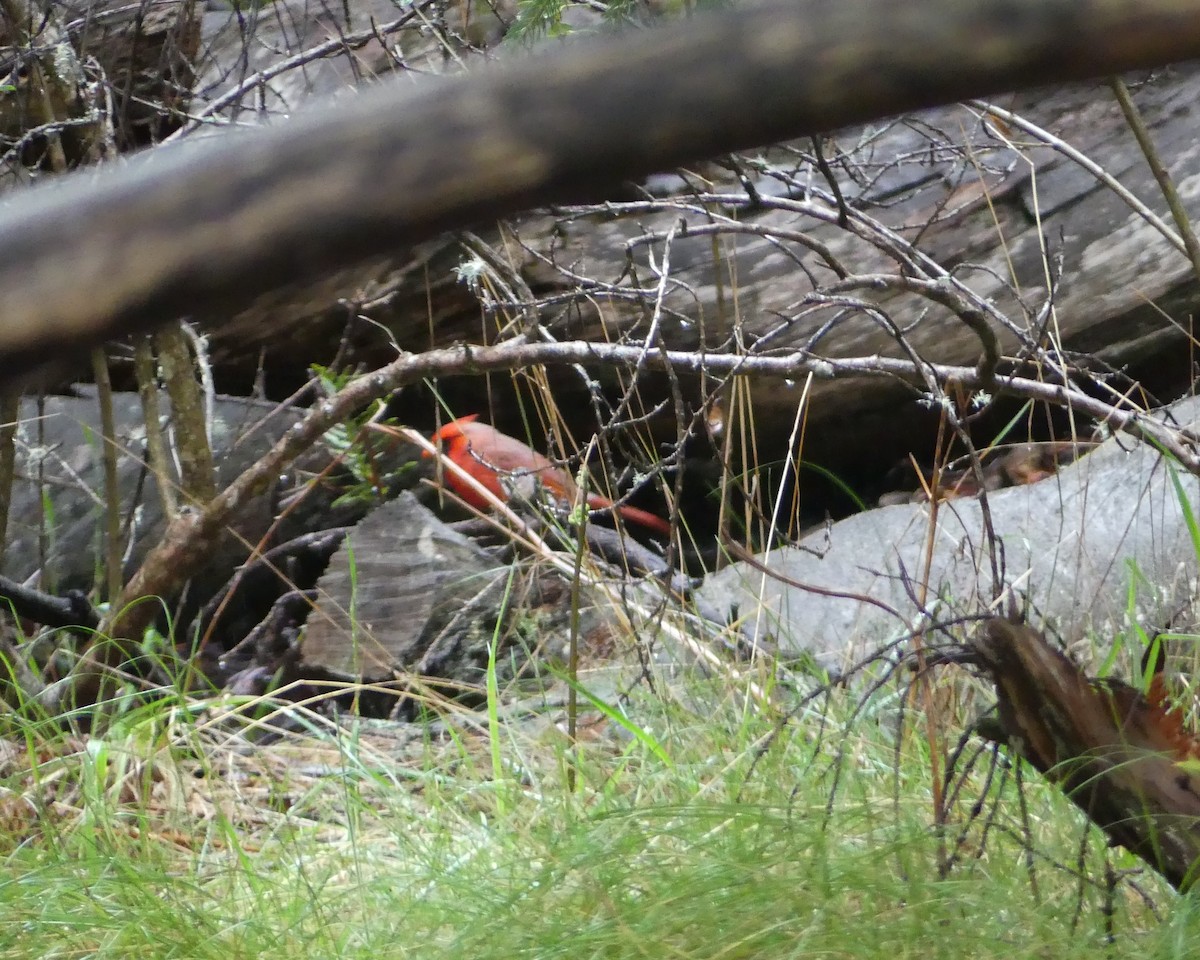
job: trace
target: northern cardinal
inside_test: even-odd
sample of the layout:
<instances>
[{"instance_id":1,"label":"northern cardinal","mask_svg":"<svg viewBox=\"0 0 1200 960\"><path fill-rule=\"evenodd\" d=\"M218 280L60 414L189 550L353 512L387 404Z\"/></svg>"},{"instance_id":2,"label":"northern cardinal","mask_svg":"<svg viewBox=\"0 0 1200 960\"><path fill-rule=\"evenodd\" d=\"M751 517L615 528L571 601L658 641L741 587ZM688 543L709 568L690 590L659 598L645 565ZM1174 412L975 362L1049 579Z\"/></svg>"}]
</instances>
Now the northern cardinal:
<instances>
[{"instance_id":1,"label":"northern cardinal","mask_svg":"<svg viewBox=\"0 0 1200 960\"><path fill-rule=\"evenodd\" d=\"M478 415L468 415L450 422L434 433L433 442L443 444L445 456L501 500L507 500L512 485L537 480L556 498L569 504L574 503L577 488L573 479L544 456L519 441L486 424L475 422ZM672 526L660 517L632 506L618 505L598 494L588 494L586 503L589 508L595 510L613 508L626 520L664 535L670 535ZM446 485L467 504L480 510L488 509L489 504L459 477L447 470L445 477ZM512 477L508 490L501 481L502 476Z\"/></svg>"}]
</instances>

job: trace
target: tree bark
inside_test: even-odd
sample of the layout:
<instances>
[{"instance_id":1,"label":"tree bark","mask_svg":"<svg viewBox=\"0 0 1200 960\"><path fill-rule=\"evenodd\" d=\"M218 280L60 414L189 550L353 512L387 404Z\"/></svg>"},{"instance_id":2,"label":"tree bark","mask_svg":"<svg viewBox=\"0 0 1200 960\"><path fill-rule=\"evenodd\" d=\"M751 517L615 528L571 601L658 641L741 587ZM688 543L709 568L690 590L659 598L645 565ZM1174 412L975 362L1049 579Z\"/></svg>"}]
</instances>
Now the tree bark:
<instances>
[{"instance_id":1,"label":"tree bark","mask_svg":"<svg viewBox=\"0 0 1200 960\"><path fill-rule=\"evenodd\" d=\"M996 685L1002 726L1012 747L1063 790L1112 840L1138 855L1182 892L1195 881L1195 865L1200 862L1200 779L1196 777L1194 751L1182 750L1164 719L1164 711L1149 703L1141 693L1125 684L1089 681L1079 669L1028 626L994 618L973 645Z\"/></svg>"},{"instance_id":2,"label":"tree bark","mask_svg":"<svg viewBox=\"0 0 1200 960\"><path fill-rule=\"evenodd\" d=\"M405 96L384 88L254 136L230 137L18 199L0 220L0 244L13 253L0 261L0 298L7 314L0 332L0 371L11 378L60 354L65 343L80 347L186 313L202 317L242 308L266 291L362 261L440 232L546 202L593 197L600 187L695 159L953 100L1200 56L1200 21L1188 0L1091 0L999 0L967 6L958 2L830 4L812 1L745 7L634 36L595 39Z\"/></svg>"}]
</instances>

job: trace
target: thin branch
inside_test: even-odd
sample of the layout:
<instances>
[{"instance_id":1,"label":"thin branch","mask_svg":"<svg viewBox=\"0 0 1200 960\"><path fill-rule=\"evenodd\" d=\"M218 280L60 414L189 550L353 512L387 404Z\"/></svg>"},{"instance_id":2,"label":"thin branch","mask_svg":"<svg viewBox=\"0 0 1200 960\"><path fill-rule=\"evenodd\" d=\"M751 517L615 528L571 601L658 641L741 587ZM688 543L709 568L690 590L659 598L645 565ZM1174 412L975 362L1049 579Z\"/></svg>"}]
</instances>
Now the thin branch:
<instances>
[{"instance_id":1,"label":"thin branch","mask_svg":"<svg viewBox=\"0 0 1200 960\"><path fill-rule=\"evenodd\" d=\"M1084 169L1115 194L1181 253L1187 253L1183 240L1152 210L1102 167L1086 155L1069 144L1020 115L984 101L972 100L966 104L986 116L990 114L1006 124L1017 128L1041 141Z\"/></svg>"},{"instance_id":2,"label":"thin branch","mask_svg":"<svg viewBox=\"0 0 1200 960\"><path fill-rule=\"evenodd\" d=\"M1152 173L1159 186L1181 236L1186 253L1192 264L1195 275L1200 281L1200 241L1198 241L1187 211L1171 177L1159 154L1152 137L1125 84L1118 76L1110 79L1110 86L1114 93L1127 123L1134 135Z\"/></svg>"}]
</instances>

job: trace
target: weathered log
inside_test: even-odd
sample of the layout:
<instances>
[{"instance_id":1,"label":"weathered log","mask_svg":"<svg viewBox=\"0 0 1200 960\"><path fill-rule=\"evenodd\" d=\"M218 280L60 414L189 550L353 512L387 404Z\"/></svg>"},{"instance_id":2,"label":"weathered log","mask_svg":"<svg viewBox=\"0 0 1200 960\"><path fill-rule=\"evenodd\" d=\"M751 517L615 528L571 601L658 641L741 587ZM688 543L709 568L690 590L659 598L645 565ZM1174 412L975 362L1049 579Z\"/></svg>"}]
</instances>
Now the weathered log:
<instances>
[{"instance_id":1,"label":"weathered log","mask_svg":"<svg viewBox=\"0 0 1200 960\"><path fill-rule=\"evenodd\" d=\"M192 111L183 133L189 134L206 125L276 123L322 99L336 96L353 97L357 87L393 73L416 75L452 73L479 59L480 54L499 40L515 15L515 0L425 0L400 6L390 0L353 0L339 5L316 0L277 0L272 4L239 9L238 3L205 14Z\"/></svg>"},{"instance_id":2,"label":"weathered log","mask_svg":"<svg viewBox=\"0 0 1200 960\"><path fill-rule=\"evenodd\" d=\"M816 249L826 251L853 275L876 274L882 279L864 298L908 328L908 344L928 359L972 364L981 348L977 336L946 307L885 283L904 272L858 232L793 211L778 172L787 169L823 188L812 145L801 143L742 158L738 167L708 163L691 175L651 178L652 203L606 204L591 213L528 215L511 224L476 231L497 260L482 264L478 246L447 237L262 297L252 307L213 326L214 354L234 383L248 381L263 350L282 384L301 378L311 358L348 357L371 365L389 360L396 345L415 351L452 342L496 339L479 307L500 319L520 314L535 299L542 321L559 336L599 339L642 336L658 309L690 321L660 323L654 333L669 348L719 350L732 327L720 318L734 312L742 339L778 351L801 345L832 317L837 306L797 308L828 291L836 277L823 270ZM1046 259L1061 259L1063 275L1055 290L1055 342L1147 376L1149 389L1171 395L1189 376L1177 319L1191 314L1199 289L1186 256L1073 160L996 118L957 105L882 124L840 131L822 147L846 202L907 239L1001 311L1017 331L1037 331L1037 310L1048 300ZM922 426L928 418L915 404L896 409L897 386L882 380L814 384L806 456L853 478L922 445L903 425ZM1155 208L1157 188L1107 87L1095 83L1004 98L1000 104L1067 142ZM1200 95L1200 71L1190 63L1135 84L1138 106L1189 204L1195 160L1189 145ZM875 320L859 311L843 317L821 338L820 356L896 355L899 345ZM316 74L270 92L267 98L296 105L327 74L329 87L380 68L358 51L346 51ZM752 389L756 413L766 435L789 424L796 393L777 380L766 380ZM280 61L294 61L323 21L304 32L301 4L294 34L260 22ZM206 76L237 78L237 48L214 47ZM661 298L654 276L670 235L670 273ZM463 264L483 265L487 287L462 283ZM1002 347L1017 350L1016 334L996 324ZM554 387L563 397L580 384L556 378ZM503 418L504 393L487 396ZM757 190L758 204L746 194L739 176ZM206 96L229 96L214 80ZM699 199L699 174L705 191L723 201ZM281 85L297 68L270 82Z\"/></svg>"},{"instance_id":3,"label":"weathered log","mask_svg":"<svg viewBox=\"0 0 1200 960\"><path fill-rule=\"evenodd\" d=\"M60 354L63 342L83 345L184 312L210 316L243 309L257 296L312 273L336 270L433 234L549 200L594 196L600 184L648 174L686 160L1006 88L1146 66L1200 54L1200 25L1184 0L1148 0L1134 9L1116 0L1040 2L994 0L982 8L951 2L910 6L781 3L704 16L641 36L597 40L404 98L384 89L258 135L228 139L78 182L20 198L0 222L0 243L15 253L0 262L0 295L7 306L0 342L7 374ZM715 64L720 64L720 82L694 82ZM203 230L188 231L203 196ZM84 221L106 224L102 237L80 229ZM642 124L628 124L636 103Z\"/></svg>"},{"instance_id":4,"label":"weathered log","mask_svg":"<svg viewBox=\"0 0 1200 960\"><path fill-rule=\"evenodd\" d=\"M971 645L996 686L1000 720L1011 747L1052 781L1113 841L1138 855L1182 892L1194 883L1200 858L1200 782L1196 762L1197 742L1181 745L1161 706L1149 702L1139 691L1123 683L1089 681L1078 668L1027 625L994 618Z\"/></svg>"}]
</instances>

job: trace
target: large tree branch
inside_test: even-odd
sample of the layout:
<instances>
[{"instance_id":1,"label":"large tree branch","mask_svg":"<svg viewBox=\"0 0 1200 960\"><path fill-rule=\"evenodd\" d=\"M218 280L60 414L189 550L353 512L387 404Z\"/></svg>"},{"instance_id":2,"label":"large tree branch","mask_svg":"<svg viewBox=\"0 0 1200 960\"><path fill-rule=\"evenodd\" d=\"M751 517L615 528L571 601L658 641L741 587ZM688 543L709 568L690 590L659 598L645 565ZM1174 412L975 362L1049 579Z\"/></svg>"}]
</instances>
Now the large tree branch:
<instances>
[{"instance_id":1,"label":"large tree branch","mask_svg":"<svg viewBox=\"0 0 1200 960\"><path fill-rule=\"evenodd\" d=\"M0 371L10 378L62 353L64 344L81 346L181 315L214 316L243 308L264 292L346 266L443 231L553 200L582 199L611 183L696 159L943 102L1158 64L1200 55L1200 20L1194 0L933 0L911 5L887 0L790 0L701 16L637 35L591 39L460 79L441 80L407 93L390 84L274 128L154 153L123 168L82 174L14 198L0 218Z\"/></svg>"}]
</instances>

